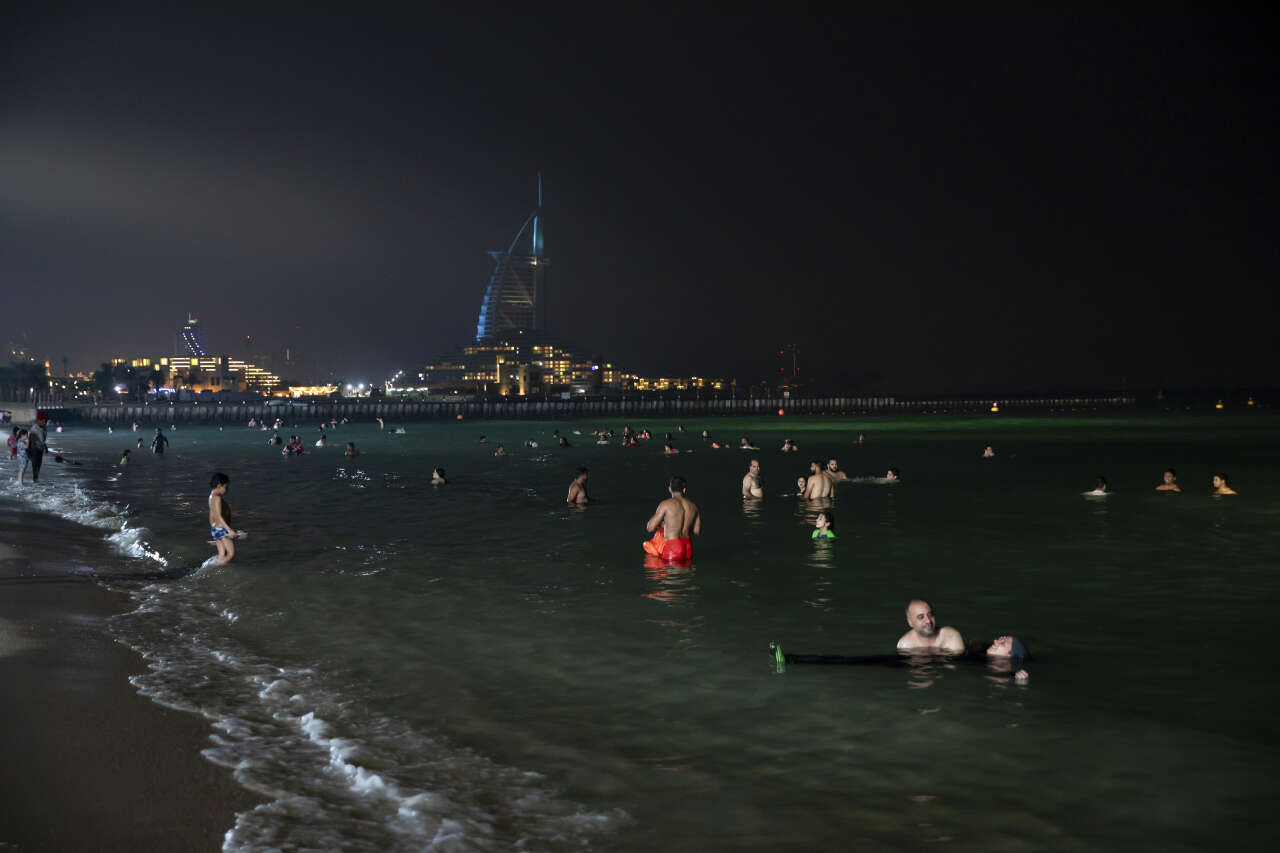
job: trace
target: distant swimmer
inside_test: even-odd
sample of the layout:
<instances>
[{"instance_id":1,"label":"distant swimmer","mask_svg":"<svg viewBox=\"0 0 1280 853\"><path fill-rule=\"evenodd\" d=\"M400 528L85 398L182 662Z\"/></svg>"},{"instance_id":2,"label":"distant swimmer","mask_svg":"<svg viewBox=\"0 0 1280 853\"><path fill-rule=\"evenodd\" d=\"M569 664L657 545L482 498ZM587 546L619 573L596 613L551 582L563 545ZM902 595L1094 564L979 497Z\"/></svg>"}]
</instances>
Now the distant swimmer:
<instances>
[{"instance_id":1,"label":"distant swimmer","mask_svg":"<svg viewBox=\"0 0 1280 853\"><path fill-rule=\"evenodd\" d=\"M354 442L348 442L343 456L350 457L356 457L360 455L360 451L356 447Z\"/></svg>"},{"instance_id":2,"label":"distant swimmer","mask_svg":"<svg viewBox=\"0 0 1280 853\"><path fill-rule=\"evenodd\" d=\"M1175 492L1181 492L1181 488L1177 483L1176 469L1170 468L1163 471L1162 483L1156 487L1156 491Z\"/></svg>"},{"instance_id":3,"label":"distant swimmer","mask_svg":"<svg viewBox=\"0 0 1280 853\"><path fill-rule=\"evenodd\" d=\"M442 467L438 467L432 470L431 483L434 485L444 485L449 484L445 474L445 469Z\"/></svg>"},{"instance_id":4,"label":"distant swimmer","mask_svg":"<svg viewBox=\"0 0 1280 853\"><path fill-rule=\"evenodd\" d=\"M1212 480L1213 490L1212 494L1215 496L1230 495L1235 495L1238 493L1228 486L1228 476L1224 473L1218 473L1214 475Z\"/></svg>"},{"instance_id":5,"label":"distant swimmer","mask_svg":"<svg viewBox=\"0 0 1280 853\"><path fill-rule=\"evenodd\" d=\"M322 448L326 446L327 436L322 432L320 436L317 440L314 445L316 447Z\"/></svg>"},{"instance_id":6,"label":"distant swimmer","mask_svg":"<svg viewBox=\"0 0 1280 853\"><path fill-rule=\"evenodd\" d=\"M681 451L673 447L669 442L664 444L664 448L663 450L664 454L677 454Z\"/></svg>"},{"instance_id":7,"label":"distant swimmer","mask_svg":"<svg viewBox=\"0 0 1280 853\"><path fill-rule=\"evenodd\" d=\"M860 445L865 443L865 435L860 433L854 443Z\"/></svg>"},{"instance_id":8,"label":"distant swimmer","mask_svg":"<svg viewBox=\"0 0 1280 853\"><path fill-rule=\"evenodd\" d=\"M1109 494L1109 489L1107 479L1099 474L1093 490L1083 493L1086 496L1103 496Z\"/></svg>"},{"instance_id":9,"label":"distant swimmer","mask_svg":"<svg viewBox=\"0 0 1280 853\"><path fill-rule=\"evenodd\" d=\"M479 440L478 440L480 444L484 444L487 443L487 435L483 434L479 436Z\"/></svg>"},{"instance_id":10,"label":"distant swimmer","mask_svg":"<svg viewBox=\"0 0 1280 853\"><path fill-rule=\"evenodd\" d=\"M838 462L834 457L828 460L826 467L826 475L833 480L848 480L848 475L839 469Z\"/></svg>"},{"instance_id":11,"label":"distant swimmer","mask_svg":"<svg viewBox=\"0 0 1280 853\"><path fill-rule=\"evenodd\" d=\"M760 460L752 458L749 463L749 468L742 481L742 498L762 498L764 494L761 476Z\"/></svg>"},{"instance_id":12,"label":"distant swimmer","mask_svg":"<svg viewBox=\"0 0 1280 853\"><path fill-rule=\"evenodd\" d=\"M687 485L683 477L675 476L670 479L668 489L670 497L660 502L646 525L646 530L656 535L644 544L644 550L654 556L661 557L665 562L687 565L692 558L691 535L701 535L701 523L699 507L686 497Z\"/></svg>"},{"instance_id":13,"label":"distant swimmer","mask_svg":"<svg viewBox=\"0 0 1280 853\"><path fill-rule=\"evenodd\" d=\"M209 497L209 519L211 534L218 551L218 564L222 565L231 561L235 552L233 540L239 535L229 525L230 508L226 503L224 497L229 487L229 477L220 471L212 475L210 484L211 490Z\"/></svg>"},{"instance_id":14,"label":"distant swimmer","mask_svg":"<svg viewBox=\"0 0 1280 853\"><path fill-rule=\"evenodd\" d=\"M930 605L927 601L916 599L909 602L906 611L906 620L911 629L898 640L897 647L900 651L939 651L951 653L963 653L966 649L960 632L949 626L938 628Z\"/></svg>"},{"instance_id":15,"label":"distant swimmer","mask_svg":"<svg viewBox=\"0 0 1280 853\"><path fill-rule=\"evenodd\" d=\"M749 438L744 436L740 440L739 450L760 450L757 446L753 445Z\"/></svg>"},{"instance_id":16,"label":"distant swimmer","mask_svg":"<svg viewBox=\"0 0 1280 853\"><path fill-rule=\"evenodd\" d=\"M1029 673L1020 665L1030 657L1025 645L1016 637L1006 635L996 638L986 651L987 657L1004 658L1009 658L1010 669L1015 680L1019 683L1026 683L1029 679Z\"/></svg>"},{"instance_id":17,"label":"distant swimmer","mask_svg":"<svg viewBox=\"0 0 1280 853\"><path fill-rule=\"evenodd\" d=\"M125 449L119 463L122 466L126 466L129 461L131 453L131 449Z\"/></svg>"},{"instance_id":18,"label":"distant swimmer","mask_svg":"<svg viewBox=\"0 0 1280 853\"><path fill-rule=\"evenodd\" d=\"M558 441L560 447L572 447L571 443L567 439L565 436L559 436Z\"/></svg>"},{"instance_id":19,"label":"distant swimmer","mask_svg":"<svg viewBox=\"0 0 1280 853\"><path fill-rule=\"evenodd\" d=\"M883 478L885 483L895 483L901 481L901 476L900 469L896 467L890 467L887 471L885 477Z\"/></svg>"},{"instance_id":20,"label":"distant swimmer","mask_svg":"<svg viewBox=\"0 0 1280 853\"><path fill-rule=\"evenodd\" d=\"M385 429L385 424L383 418L379 417L375 418L379 426L380 430ZM277 426L279 423L277 421Z\"/></svg>"},{"instance_id":21,"label":"distant swimmer","mask_svg":"<svg viewBox=\"0 0 1280 853\"><path fill-rule=\"evenodd\" d=\"M141 437L137 439L136 446L139 450L144 448L144 441Z\"/></svg>"},{"instance_id":22,"label":"distant swimmer","mask_svg":"<svg viewBox=\"0 0 1280 853\"><path fill-rule=\"evenodd\" d=\"M837 538L834 528L835 519L833 513L829 511L824 511L819 513L815 521L815 528L812 532L811 539L815 540L833 540Z\"/></svg>"},{"instance_id":23,"label":"distant swimmer","mask_svg":"<svg viewBox=\"0 0 1280 853\"><path fill-rule=\"evenodd\" d=\"M136 421L132 423L132 431L136 431L140 428L140 424ZM253 423L251 419L250 425L251 427Z\"/></svg>"},{"instance_id":24,"label":"distant swimmer","mask_svg":"<svg viewBox=\"0 0 1280 853\"><path fill-rule=\"evenodd\" d=\"M406 428L402 427L396 427L393 432L393 434L398 435L403 435L407 434Z\"/></svg>"},{"instance_id":25,"label":"distant swimmer","mask_svg":"<svg viewBox=\"0 0 1280 853\"><path fill-rule=\"evenodd\" d=\"M784 440L784 441L780 449L783 452L798 452L799 450L798 446L789 438Z\"/></svg>"},{"instance_id":26,"label":"distant swimmer","mask_svg":"<svg viewBox=\"0 0 1280 853\"><path fill-rule=\"evenodd\" d=\"M588 468L580 466L577 470L574 480L572 481L567 494L566 503L573 504L585 504L589 502L587 487L589 472Z\"/></svg>"},{"instance_id":27,"label":"distant swimmer","mask_svg":"<svg viewBox=\"0 0 1280 853\"><path fill-rule=\"evenodd\" d=\"M506 456L505 448L503 444L498 444L494 455L498 457L502 457Z\"/></svg>"},{"instance_id":28,"label":"distant swimmer","mask_svg":"<svg viewBox=\"0 0 1280 853\"><path fill-rule=\"evenodd\" d=\"M803 495L805 499L829 498L833 492L832 480L826 475L822 461L815 458L810 464L810 475L807 479Z\"/></svg>"},{"instance_id":29,"label":"distant swimmer","mask_svg":"<svg viewBox=\"0 0 1280 853\"><path fill-rule=\"evenodd\" d=\"M982 455L983 458L992 458L996 455L992 445L985 445Z\"/></svg>"},{"instance_id":30,"label":"distant swimmer","mask_svg":"<svg viewBox=\"0 0 1280 853\"><path fill-rule=\"evenodd\" d=\"M151 448L154 454L159 455L163 455L166 446L168 445L169 441L158 426L151 442Z\"/></svg>"},{"instance_id":31,"label":"distant swimmer","mask_svg":"<svg viewBox=\"0 0 1280 853\"><path fill-rule=\"evenodd\" d=\"M273 446L282 444L283 440L278 432L273 432L273 434L268 440L268 444Z\"/></svg>"}]
</instances>

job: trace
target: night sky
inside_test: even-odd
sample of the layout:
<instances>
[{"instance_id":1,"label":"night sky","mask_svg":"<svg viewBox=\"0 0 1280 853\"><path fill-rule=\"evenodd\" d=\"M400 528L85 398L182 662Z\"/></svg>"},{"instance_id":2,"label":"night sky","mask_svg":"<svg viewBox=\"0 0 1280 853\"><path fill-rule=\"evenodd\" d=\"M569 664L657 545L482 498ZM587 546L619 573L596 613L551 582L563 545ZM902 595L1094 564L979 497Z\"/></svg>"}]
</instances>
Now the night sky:
<instances>
[{"instance_id":1,"label":"night sky","mask_svg":"<svg viewBox=\"0 0 1280 853\"><path fill-rule=\"evenodd\" d=\"M212 348L244 356L243 335L268 353L289 345L322 370L368 381L425 360L471 338L493 251L505 247L536 201L536 172L543 171L552 334L642 374L723 375L747 384L769 373L778 343L798 343L805 373L857 389L905 393L1275 383L1278 263L1273 165L1277 80L1275 19L1229 16L1010 13L822 16L794 3L734 14L600 5L411 11L275 3L224 11L163 8L56 10L52 3L8 10L0 30L0 337L85 371L112 355L171 355L173 331L189 310L199 315Z\"/></svg>"}]
</instances>

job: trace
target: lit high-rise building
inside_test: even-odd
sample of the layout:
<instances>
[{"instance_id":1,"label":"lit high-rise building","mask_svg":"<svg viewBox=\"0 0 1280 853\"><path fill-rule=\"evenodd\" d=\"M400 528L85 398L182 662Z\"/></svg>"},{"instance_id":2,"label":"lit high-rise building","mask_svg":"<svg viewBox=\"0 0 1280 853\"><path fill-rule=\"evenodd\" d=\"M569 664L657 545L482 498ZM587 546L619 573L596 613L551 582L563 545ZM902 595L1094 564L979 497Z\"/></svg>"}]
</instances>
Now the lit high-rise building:
<instances>
[{"instance_id":1,"label":"lit high-rise building","mask_svg":"<svg viewBox=\"0 0 1280 853\"><path fill-rule=\"evenodd\" d=\"M207 356L202 342L198 325L198 319L193 317L189 313L187 321L176 333L174 353L175 357L201 358Z\"/></svg>"},{"instance_id":2,"label":"lit high-rise building","mask_svg":"<svg viewBox=\"0 0 1280 853\"><path fill-rule=\"evenodd\" d=\"M542 201L541 178L539 174L538 187L538 205L525 221L506 251L494 251L489 253L496 263L483 300L478 319L476 341L483 343L509 340L528 333L545 332L545 302L544 281L546 261L543 255L543 235L540 225Z\"/></svg>"}]
</instances>

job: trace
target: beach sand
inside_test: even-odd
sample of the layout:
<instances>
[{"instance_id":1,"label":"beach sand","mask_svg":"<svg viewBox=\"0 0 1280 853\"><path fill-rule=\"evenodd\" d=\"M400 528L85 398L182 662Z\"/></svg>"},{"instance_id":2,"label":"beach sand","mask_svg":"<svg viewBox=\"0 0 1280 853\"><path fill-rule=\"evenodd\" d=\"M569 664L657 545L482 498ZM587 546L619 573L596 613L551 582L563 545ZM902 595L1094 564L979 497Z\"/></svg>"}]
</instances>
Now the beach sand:
<instances>
[{"instance_id":1,"label":"beach sand","mask_svg":"<svg viewBox=\"0 0 1280 853\"><path fill-rule=\"evenodd\" d=\"M8 501L0 504L0 720L0 849L41 850L219 850L236 814L264 801L234 783L230 772L205 760L199 753L209 742L210 722L200 716L164 708L137 694L127 679L145 668L140 656L112 640L107 630L108 617L131 606L128 597L105 589L70 570L72 565L96 549L102 533L26 511Z\"/></svg>"}]
</instances>

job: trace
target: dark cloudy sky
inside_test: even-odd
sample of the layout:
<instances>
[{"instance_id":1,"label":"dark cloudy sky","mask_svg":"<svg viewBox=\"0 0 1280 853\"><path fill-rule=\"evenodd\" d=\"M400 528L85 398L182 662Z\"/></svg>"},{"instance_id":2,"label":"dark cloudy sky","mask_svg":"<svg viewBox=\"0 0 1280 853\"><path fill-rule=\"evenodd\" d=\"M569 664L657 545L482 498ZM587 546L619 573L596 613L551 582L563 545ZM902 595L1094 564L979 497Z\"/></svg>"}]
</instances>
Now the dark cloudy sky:
<instances>
[{"instance_id":1,"label":"dark cloudy sky","mask_svg":"<svg viewBox=\"0 0 1280 853\"><path fill-rule=\"evenodd\" d=\"M0 24L0 336L85 369L114 354L166 354L185 311L197 313L220 350L251 334L273 351L287 344L346 377L376 378L468 339L491 266L485 251L504 248L534 204L536 171L544 171L552 331L642 373L727 374L748 382L767 372L777 343L796 341L811 372L907 391L1275 382L1277 247L1273 157L1277 85L1274 19L1234 15L1038 13L823 15L791 3L734 12L549 4L378 11L374 5L270 3L219 11L137 6L125 11L30 4Z\"/></svg>"}]
</instances>

